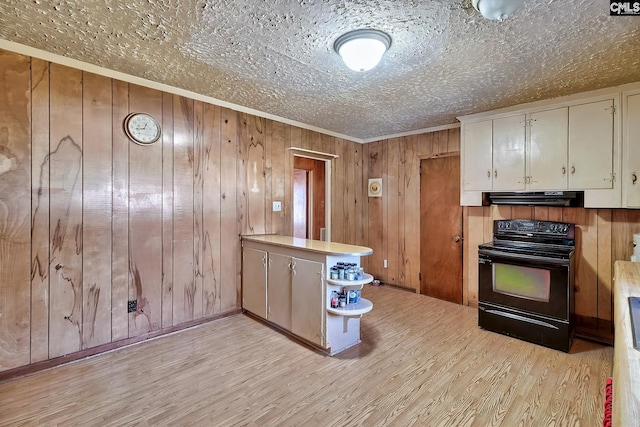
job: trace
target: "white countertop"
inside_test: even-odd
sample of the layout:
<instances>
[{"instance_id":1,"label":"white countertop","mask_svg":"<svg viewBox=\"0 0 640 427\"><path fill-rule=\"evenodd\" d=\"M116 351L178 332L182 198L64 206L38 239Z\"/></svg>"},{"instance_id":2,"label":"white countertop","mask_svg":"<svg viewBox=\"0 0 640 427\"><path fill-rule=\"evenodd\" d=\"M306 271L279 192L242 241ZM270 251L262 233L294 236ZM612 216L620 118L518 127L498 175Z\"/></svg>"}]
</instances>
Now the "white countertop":
<instances>
[{"instance_id":1,"label":"white countertop","mask_svg":"<svg viewBox=\"0 0 640 427\"><path fill-rule=\"evenodd\" d=\"M241 237L243 240L297 249L324 254L329 255L364 256L372 254L373 250L367 247L339 243L305 239L288 236L276 235L245 235Z\"/></svg>"},{"instance_id":2,"label":"white countertop","mask_svg":"<svg viewBox=\"0 0 640 427\"><path fill-rule=\"evenodd\" d=\"M635 263L624 261L616 261L614 265L615 272L614 293L614 310L615 330L613 388L613 426L633 427L640 426L640 352L633 347L632 329L628 301L628 296L640 296L640 263Z\"/></svg>"}]
</instances>

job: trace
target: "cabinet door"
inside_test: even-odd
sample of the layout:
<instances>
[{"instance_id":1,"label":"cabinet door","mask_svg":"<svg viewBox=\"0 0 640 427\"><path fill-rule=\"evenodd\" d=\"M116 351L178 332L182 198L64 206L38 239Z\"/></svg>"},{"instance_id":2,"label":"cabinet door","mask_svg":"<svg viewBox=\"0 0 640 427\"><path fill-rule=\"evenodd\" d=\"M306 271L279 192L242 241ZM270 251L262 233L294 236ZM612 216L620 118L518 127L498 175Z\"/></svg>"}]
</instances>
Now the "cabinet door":
<instances>
[{"instance_id":1,"label":"cabinet door","mask_svg":"<svg viewBox=\"0 0 640 427\"><path fill-rule=\"evenodd\" d=\"M493 120L493 191L512 191L525 190L525 115L517 115Z\"/></svg>"},{"instance_id":2,"label":"cabinet door","mask_svg":"<svg viewBox=\"0 0 640 427\"><path fill-rule=\"evenodd\" d=\"M267 252L251 248L243 248L243 255L242 278L242 305L244 309L263 318L267 319L267 269L266 265L267 259Z\"/></svg>"},{"instance_id":3,"label":"cabinet door","mask_svg":"<svg viewBox=\"0 0 640 427\"><path fill-rule=\"evenodd\" d=\"M569 107L569 179L568 184L570 189L601 189L613 187L614 115L614 104L612 99L602 101L573 106Z\"/></svg>"},{"instance_id":4,"label":"cabinet door","mask_svg":"<svg viewBox=\"0 0 640 427\"><path fill-rule=\"evenodd\" d=\"M324 267L323 263L296 258L293 258L292 285L292 326L291 331L295 334L317 345L324 346L324 322L325 306L323 272Z\"/></svg>"},{"instance_id":5,"label":"cabinet door","mask_svg":"<svg viewBox=\"0 0 640 427\"><path fill-rule=\"evenodd\" d=\"M529 178L529 190L561 190L567 188L568 127L568 108L560 108L530 114L529 140L527 174Z\"/></svg>"},{"instance_id":6,"label":"cabinet door","mask_svg":"<svg viewBox=\"0 0 640 427\"><path fill-rule=\"evenodd\" d=\"M491 191L492 187L492 120L487 120L479 122L463 124L464 142L463 155L462 180L463 191Z\"/></svg>"},{"instance_id":7,"label":"cabinet door","mask_svg":"<svg viewBox=\"0 0 640 427\"><path fill-rule=\"evenodd\" d=\"M291 330L291 269L292 257L286 256L271 252L269 253L268 274L268 310L267 319L272 322L288 330Z\"/></svg>"},{"instance_id":8,"label":"cabinet door","mask_svg":"<svg viewBox=\"0 0 640 427\"><path fill-rule=\"evenodd\" d=\"M625 148L625 168L622 180L623 190L626 194L627 199L626 206L631 207L640 207L640 183L638 179L640 178L640 93L627 97L627 108L625 124L626 130L625 134L626 140L623 141Z\"/></svg>"}]
</instances>

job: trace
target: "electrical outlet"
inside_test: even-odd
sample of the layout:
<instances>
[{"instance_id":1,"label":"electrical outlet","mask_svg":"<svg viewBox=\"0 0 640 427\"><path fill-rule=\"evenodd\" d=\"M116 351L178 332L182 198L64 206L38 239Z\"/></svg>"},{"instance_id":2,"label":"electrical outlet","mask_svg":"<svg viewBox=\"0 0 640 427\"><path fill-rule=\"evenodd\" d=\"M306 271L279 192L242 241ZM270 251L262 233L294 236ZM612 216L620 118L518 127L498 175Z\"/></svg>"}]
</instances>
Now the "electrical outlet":
<instances>
[{"instance_id":1,"label":"electrical outlet","mask_svg":"<svg viewBox=\"0 0 640 427\"><path fill-rule=\"evenodd\" d=\"M383 266L385 269L388 268L388 263L386 259L384 259L383 262Z\"/></svg>"},{"instance_id":2,"label":"electrical outlet","mask_svg":"<svg viewBox=\"0 0 640 427\"><path fill-rule=\"evenodd\" d=\"M280 201L273 201L273 212L278 212L282 211L282 202Z\"/></svg>"},{"instance_id":3,"label":"electrical outlet","mask_svg":"<svg viewBox=\"0 0 640 427\"><path fill-rule=\"evenodd\" d=\"M128 313L131 313L137 311L137 300L129 300L128 303Z\"/></svg>"}]
</instances>

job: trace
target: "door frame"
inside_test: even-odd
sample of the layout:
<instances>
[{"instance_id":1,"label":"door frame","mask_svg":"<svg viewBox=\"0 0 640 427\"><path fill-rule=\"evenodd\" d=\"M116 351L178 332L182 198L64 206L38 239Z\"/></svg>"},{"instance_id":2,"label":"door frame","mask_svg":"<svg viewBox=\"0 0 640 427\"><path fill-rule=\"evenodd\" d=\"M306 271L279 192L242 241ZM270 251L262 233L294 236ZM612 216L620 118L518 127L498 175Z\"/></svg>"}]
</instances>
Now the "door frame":
<instances>
[{"instance_id":1,"label":"door frame","mask_svg":"<svg viewBox=\"0 0 640 427\"><path fill-rule=\"evenodd\" d=\"M331 199L332 181L331 177L332 165L332 160L333 160L339 157L334 154L319 152L311 150L294 147L289 148L292 154L290 158L291 164L293 165L294 157L301 157L324 161L325 167L325 241L330 242L331 240ZM292 220L291 227L293 227L293 211L291 216ZM293 166L291 172L293 175Z\"/></svg>"}]
</instances>

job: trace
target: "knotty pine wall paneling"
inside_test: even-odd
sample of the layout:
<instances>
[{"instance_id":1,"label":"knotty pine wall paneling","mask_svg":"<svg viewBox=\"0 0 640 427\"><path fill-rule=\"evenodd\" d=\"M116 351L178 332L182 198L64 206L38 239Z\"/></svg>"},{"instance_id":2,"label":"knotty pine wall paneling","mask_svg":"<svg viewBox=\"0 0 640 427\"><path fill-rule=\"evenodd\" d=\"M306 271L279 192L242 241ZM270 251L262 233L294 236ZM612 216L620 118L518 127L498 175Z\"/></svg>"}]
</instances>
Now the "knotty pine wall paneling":
<instances>
[{"instance_id":1,"label":"knotty pine wall paneling","mask_svg":"<svg viewBox=\"0 0 640 427\"><path fill-rule=\"evenodd\" d=\"M401 208L399 205L400 173L400 145L404 138L393 138L388 140L385 146L387 151L385 175L386 177L386 185L383 185L383 200L385 200L383 214L384 220L383 229L383 233L386 237L386 244L385 257L388 262L385 276L388 283L401 283L399 280L400 240L399 219Z\"/></svg>"},{"instance_id":2,"label":"knotty pine wall paneling","mask_svg":"<svg viewBox=\"0 0 640 427\"><path fill-rule=\"evenodd\" d=\"M168 328L174 325L173 320L173 301L174 265L173 261L174 245L173 225L174 185L174 134L173 117L174 109L173 94L162 93L162 133L161 140L156 143L162 143L162 271L162 297L161 324L162 328Z\"/></svg>"},{"instance_id":3,"label":"knotty pine wall paneling","mask_svg":"<svg viewBox=\"0 0 640 427\"><path fill-rule=\"evenodd\" d=\"M83 300L82 333L82 349L89 348L111 342L111 246L112 224L112 151L111 147L112 135L111 121L103 119L110 117L113 102L112 97L112 79L89 73L83 73L83 117L82 124L83 128L82 221L82 290Z\"/></svg>"},{"instance_id":4,"label":"knotty pine wall paneling","mask_svg":"<svg viewBox=\"0 0 640 427\"><path fill-rule=\"evenodd\" d=\"M332 216L331 239L333 241L346 243L345 227L338 224L333 224L334 213L341 216L344 221L349 219L344 218L345 198L345 188L343 187L345 182L344 157L343 149L344 141L338 138L335 141L334 148L335 152L339 157L333 161L332 176L332 182L335 183L332 194ZM344 183L341 185L337 183Z\"/></svg>"},{"instance_id":5,"label":"knotty pine wall paneling","mask_svg":"<svg viewBox=\"0 0 640 427\"><path fill-rule=\"evenodd\" d=\"M291 234L293 156L289 147L300 147L339 155L332 163L333 195L332 225L336 241L363 245L369 222L366 195L366 178L361 172L369 162L363 145L183 97L92 74L53 63L3 51L0 55L1 114L0 122L0 200L5 214L0 215L0 372L112 343L123 343L211 317L234 312L241 307L241 254L240 234L274 233ZM162 124L162 139L150 146L137 146L126 137L122 121L130 112L148 112ZM271 212L274 199L283 202L283 212ZM128 312L128 301L135 301L138 309Z\"/></svg>"},{"instance_id":6,"label":"knotty pine wall paneling","mask_svg":"<svg viewBox=\"0 0 640 427\"><path fill-rule=\"evenodd\" d=\"M31 236L31 357L31 364L48 359L49 339L49 251L50 247L49 216L49 65L47 61L33 59L31 63L31 154L31 209L32 213ZM5 116L3 111L0 118Z\"/></svg>"},{"instance_id":7,"label":"knotty pine wall paneling","mask_svg":"<svg viewBox=\"0 0 640 427\"><path fill-rule=\"evenodd\" d=\"M115 80L112 83L113 104L111 121L112 125L112 196L111 283L111 341L119 341L129 337L129 316L128 312L129 284L129 147L131 143L124 132L122 125L122 121L129 111L129 84Z\"/></svg>"},{"instance_id":8,"label":"knotty pine wall paneling","mask_svg":"<svg viewBox=\"0 0 640 427\"><path fill-rule=\"evenodd\" d=\"M403 283L414 289L419 289L420 255L420 198L414 195L420 193L419 159L415 155L418 138L414 135L405 138L401 146L400 161L400 170L402 171L401 192L399 203L402 208L400 219L399 234L404 237L399 241L400 247L400 268L399 283Z\"/></svg>"},{"instance_id":9,"label":"knotty pine wall paneling","mask_svg":"<svg viewBox=\"0 0 640 427\"><path fill-rule=\"evenodd\" d=\"M193 319L197 319L202 318L204 303L203 272L203 213L203 169L204 129L205 125L204 120L204 103L200 101L194 101L194 110L193 132L194 140L193 165L193 208L194 212L193 231L194 284Z\"/></svg>"},{"instance_id":10,"label":"knotty pine wall paneling","mask_svg":"<svg viewBox=\"0 0 640 427\"><path fill-rule=\"evenodd\" d=\"M133 143L129 143L129 281L129 300L137 300L137 309L129 314L129 336L133 337L160 329L162 324L161 316L162 310L162 190L163 178L162 157L163 153L162 144L141 145ZM162 118L162 92L131 84L129 84L129 112L147 112L159 120Z\"/></svg>"},{"instance_id":11,"label":"knotty pine wall paneling","mask_svg":"<svg viewBox=\"0 0 640 427\"><path fill-rule=\"evenodd\" d=\"M221 152L220 156L221 164L221 244L223 249L221 253L221 278L223 286L221 293L221 310L224 312L238 308L241 303L239 294L240 290L240 281L238 277L237 265L240 261L239 224L240 216L236 203L236 192L244 190L237 188L237 113L227 108L221 108Z\"/></svg>"},{"instance_id":12,"label":"knotty pine wall paneling","mask_svg":"<svg viewBox=\"0 0 640 427\"><path fill-rule=\"evenodd\" d=\"M384 219L383 212L385 202L384 197L368 197L368 238L365 245L373 249L373 254L367 257L368 271L376 278L382 281L386 281L385 271L383 267L383 262L385 255L385 237L383 234L383 223ZM383 175L386 150L384 149L386 140L382 141L378 141L367 144L368 152L368 174L367 178L383 178L383 191L385 184Z\"/></svg>"},{"instance_id":13,"label":"knotty pine wall paneling","mask_svg":"<svg viewBox=\"0 0 640 427\"><path fill-rule=\"evenodd\" d=\"M82 201L83 197L82 184L83 153L82 104L82 71L51 63L50 72L50 195L50 243L50 317L49 330L50 336L49 357L55 357L78 351L82 348L83 303L82 266Z\"/></svg>"},{"instance_id":14,"label":"knotty pine wall paneling","mask_svg":"<svg viewBox=\"0 0 640 427\"><path fill-rule=\"evenodd\" d=\"M0 293L0 369L7 369L29 363L30 359L30 259L31 245L29 220L31 212L30 200L31 182L31 159L30 92L31 82L29 58L0 51L0 222Z\"/></svg>"},{"instance_id":15,"label":"knotty pine wall paneling","mask_svg":"<svg viewBox=\"0 0 640 427\"><path fill-rule=\"evenodd\" d=\"M362 160L361 164L362 180L361 178L362 186L361 209L360 211L362 227L361 232L361 242L365 243L369 241L369 234L370 230L369 223L369 205L368 188L369 166L369 152L370 144L364 144L361 148L361 154ZM369 265L371 256L367 256L365 257L361 257L361 267L363 267L365 272L371 273L370 264Z\"/></svg>"},{"instance_id":16,"label":"knotty pine wall paneling","mask_svg":"<svg viewBox=\"0 0 640 427\"><path fill-rule=\"evenodd\" d=\"M173 261L173 321L174 325L194 320L194 306L196 297L194 246L194 100L179 96L174 96L173 102L174 180L173 244L174 248Z\"/></svg>"},{"instance_id":17,"label":"knotty pine wall paneling","mask_svg":"<svg viewBox=\"0 0 640 427\"><path fill-rule=\"evenodd\" d=\"M222 312L221 303L221 235L220 220L221 216L220 179L221 162L220 157L220 107L208 104L204 104L204 124L203 171L203 256L202 260L203 276L203 290L204 316L209 316Z\"/></svg>"}]
</instances>

